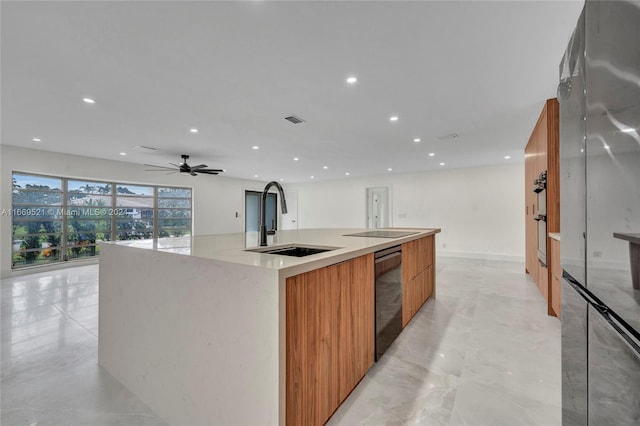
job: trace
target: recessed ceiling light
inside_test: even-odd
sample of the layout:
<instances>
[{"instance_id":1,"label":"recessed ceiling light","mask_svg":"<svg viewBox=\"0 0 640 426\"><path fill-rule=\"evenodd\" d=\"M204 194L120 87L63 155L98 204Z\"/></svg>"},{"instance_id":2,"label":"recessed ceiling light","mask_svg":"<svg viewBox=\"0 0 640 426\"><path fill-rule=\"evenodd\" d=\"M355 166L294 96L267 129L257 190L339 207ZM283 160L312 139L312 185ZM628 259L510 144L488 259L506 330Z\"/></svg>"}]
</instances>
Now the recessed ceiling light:
<instances>
[{"instance_id":1,"label":"recessed ceiling light","mask_svg":"<svg viewBox=\"0 0 640 426\"><path fill-rule=\"evenodd\" d=\"M128 154L125 152L120 152L121 157L122 156L126 156Z\"/></svg>"},{"instance_id":2,"label":"recessed ceiling light","mask_svg":"<svg viewBox=\"0 0 640 426\"><path fill-rule=\"evenodd\" d=\"M258 150L259 148L259 146L253 146L252 149L254 150Z\"/></svg>"},{"instance_id":3,"label":"recessed ceiling light","mask_svg":"<svg viewBox=\"0 0 640 426\"><path fill-rule=\"evenodd\" d=\"M282 178L279 179L281 183L282 182L285 180Z\"/></svg>"},{"instance_id":4,"label":"recessed ceiling light","mask_svg":"<svg viewBox=\"0 0 640 426\"><path fill-rule=\"evenodd\" d=\"M584 151L584 149L581 149L581 153L585 152Z\"/></svg>"},{"instance_id":5,"label":"recessed ceiling light","mask_svg":"<svg viewBox=\"0 0 640 426\"><path fill-rule=\"evenodd\" d=\"M421 142L421 139L420 138L416 138L412 140L414 141L413 142L417 143Z\"/></svg>"},{"instance_id":6,"label":"recessed ceiling light","mask_svg":"<svg viewBox=\"0 0 640 426\"><path fill-rule=\"evenodd\" d=\"M190 131L192 133L198 133L198 129L196 128L191 128Z\"/></svg>"},{"instance_id":7,"label":"recessed ceiling light","mask_svg":"<svg viewBox=\"0 0 640 426\"><path fill-rule=\"evenodd\" d=\"M431 157L435 156L435 153L432 152L427 155Z\"/></svg>"},{"instance_id":8,"label":"recessed ceiling light","mask_svg":"<svg viewBox=\"0 0 640 426\"><path fill-rule=\"evenodd\" d=\"M445 164L446 163L442 162L441 161L440 166L444 166Z\"/></svg>"},{"instance_id":9,"label":"recessed ceiling light","mask_svg":"<svg viewBox=\"0 0 640 426\"><path fill-rule=\"evenodd\" d=\"M348 176L351 174L348 172L346 172L345 175Z\"/></svg>"},{"instance_id":10,"label":"recessed ceiling light","mask_svg":"<svg viewBox=\"0 0 640 426\"><path fill-rule=\"evenodd\" d=\"M388 168L387 171L392 171L393 169L392 168Z\"/></svg>"},{"instance_id":11,"label":"recessed ceiling light","mask_svg":"<svg viewBox=\"0 0 640 426\"><path fill-rule=\"evenodd\" d=\"M35 142L41 142L41 139L39 138L32 138L32 141Z\"/></svg>"},{"instance_id":12,"label":"recessed ceiling light","mask_svg":"<svg viewBox=\"0 0 640 426\"><path fill-rule=\"evenodd\" d=\"M507 155L503 157L505 158L503 159L507 159L507 160L511 158L511 156Z\"/></svg>"},{"instance_id":13,"label":"recessed ceiling light","mask_svg":"<svg viewBox=\"0 0 640 426\"><path fill-rule=\"evenodd\" d=\"M324 170L328 169L328 166L324 165L326 166L323 166L323 169L326 169Z\"/></svg>"},{"instance_id":14,"label":"recessed ceiling light","mask_svg":"<svg viewBox=\"0 0 640 426\"><path fill-rule=\"evenodd\" d=\"M347 83L352 84L356 83L358 81L357 77L353 76L346 78Z\"/></svg>"},{"instance_id":15,"label":"recessed ceiling light","mask_svg":"<svg viewBox=\"0 0 640 426\"><path fill-rule=\"evenodd\" d=\"M297 161L300 159L298 157L294 157L293 160L293 161Z\"/></svg>"},{"instance_id":16,"label":"recessed ceiling light","mask_svg":"<svg viewBox=\"0 0 640 426\"><path fill-rule=\"evenodd\" d=\"M311 179L315 179L315 177L314 176L310 176Z\"/></svg>"},{"instance_id":17,"label":"recessed ceiling light","mask_svg":"<svg viewBox=\"0 0 640 426\"><path fill-rule=\"evenodd\" d=\"M392 116L388 119L393 122L398 121L399 117L397 116Z\"/></svg>"},{"instance_id":18,"label":"recessed ceiling light","mask_svg":"<svg viewBox=\"0 0 640 426\"><path fill-rule=\"evenodd\" d=\"M96 101L90 98L83 98L82 100L86 103L90 104L94 104L95 102Z\"/></svg>"},{"instance_id":19,"label":"recessed ceiling light","mask_svg":"<svg viewBox=\"0 0 640 426\"><path fill-rule=\"evenodd\" d=\"M258 178L260 176L256 174L253 175L254 178Z\"/></svg>"}]
</instances>

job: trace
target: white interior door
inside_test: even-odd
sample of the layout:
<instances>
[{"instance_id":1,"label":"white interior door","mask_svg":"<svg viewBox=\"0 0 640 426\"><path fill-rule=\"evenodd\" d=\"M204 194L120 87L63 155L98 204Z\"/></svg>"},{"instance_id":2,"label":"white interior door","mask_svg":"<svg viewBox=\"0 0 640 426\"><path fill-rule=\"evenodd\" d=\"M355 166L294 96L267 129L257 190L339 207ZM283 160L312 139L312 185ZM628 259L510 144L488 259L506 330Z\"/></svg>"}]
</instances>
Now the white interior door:
<instances>
[{"instance_id":1,"label":"white interior door","mask_svg":"<svg viewBox=\"0 0 640 426\"><path fill-rule=\"evenodd\" d=\"M379 187L377 188L367 188L367 228L373 229L378 228L384 228L389 227L389 189L386 187Z\"/></svg>"},{"instance_id":2,"label":"white interior door","mask_svg":"<svg viewBox=\"0 0 640 426\"><path fill-rule=\"evenodd\" d=\"M297 191L284 191L287 207L288 213L281 215L282 219L282 223L281 230L298 230L298 195Z\"/></svg>"}]
</instances>

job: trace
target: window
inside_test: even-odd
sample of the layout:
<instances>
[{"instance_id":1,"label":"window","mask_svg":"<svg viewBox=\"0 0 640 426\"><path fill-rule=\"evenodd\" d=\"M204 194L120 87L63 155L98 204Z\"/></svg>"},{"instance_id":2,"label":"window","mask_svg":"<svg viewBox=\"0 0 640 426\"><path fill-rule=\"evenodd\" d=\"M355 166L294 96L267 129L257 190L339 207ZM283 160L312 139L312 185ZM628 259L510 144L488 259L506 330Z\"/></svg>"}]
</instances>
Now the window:
<instances>
[{"instance_id":1,"label":"window","mask_svg":"<svg viewBox=\"0 0 640 426\"><path fill-rule=\"evenodd\" d=\"M67 259L71 259L94 256L98 254L99 248L96 244L100 241L108 241L112 239L111 215L113 184L105 182L68 180L66 193L67 209L66 219L67 223L65 227L66 233L66 251Z\"/></svg>"},{"instance_id":2,"label":"window","mask_svg":"<svg viewBox=\"0 0 640 426\"><path fill-rule=\"evenodd\" d=\"M158 204L157 208L158 216L158 235L161 237L175 237L179 236L190 235L192 223L191 214L192 216L191 189L166 187L164 188L158 188Z\"/></svg>"},{"instance_id":3,"label":"window","mask_svg":"<svg viewBox=\"0 0 640 426\"><path fill-rule=\"evenodd\" d=\"M99 254L99 241L139 239L191 235L192 222L192 192L191 188L164 187L86 180L79 180L27 174L14 172L12 176L12 269L94 256Z\"/></svg>"},{"instance_id":4,"label":"window","mask_svg":"<svg viewBox=\"0 0 640 426\"><path fill-rule=\"evenodd\" d=\"M35 265L57 261L62 258L61 249L63 224L62 209L62 179L56 178L25 175L15 173L12 177L12 262L13 266Z\"/></svg>"},{"instance_id":5,"label":"window","mask_svg":"<svg viewBox=\"0 0 640 426\"><path fill-rule=\"evenodd\" d=\"M155 188L151 186L123 185L116 184L116 202L114 212L116 221L117 239L121 240L142 239L154 238L154 216Z\"/></svg>"}]
</instances>

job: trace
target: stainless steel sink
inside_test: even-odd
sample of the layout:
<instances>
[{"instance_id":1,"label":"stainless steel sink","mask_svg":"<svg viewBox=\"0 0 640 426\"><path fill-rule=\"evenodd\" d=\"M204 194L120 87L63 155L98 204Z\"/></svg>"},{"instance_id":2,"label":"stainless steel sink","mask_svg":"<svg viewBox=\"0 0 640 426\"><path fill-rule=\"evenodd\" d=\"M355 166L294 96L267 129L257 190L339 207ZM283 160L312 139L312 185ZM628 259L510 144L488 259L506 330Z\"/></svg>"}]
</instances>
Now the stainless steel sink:
<instances>
[{"instance_id":1,"label":"stainless steel sink","mask_svg":"<svg viewBox=\"0 0 640 426\"><path fill-rule=\"evenodd\" d=\"M268 254L280 255L298 257L302 257L316 254L338 249L338 247L309 246L308 246L294 244L290 245L272 247L262 247L245 250L253 252Z\"/></svg>"}]
</instances>

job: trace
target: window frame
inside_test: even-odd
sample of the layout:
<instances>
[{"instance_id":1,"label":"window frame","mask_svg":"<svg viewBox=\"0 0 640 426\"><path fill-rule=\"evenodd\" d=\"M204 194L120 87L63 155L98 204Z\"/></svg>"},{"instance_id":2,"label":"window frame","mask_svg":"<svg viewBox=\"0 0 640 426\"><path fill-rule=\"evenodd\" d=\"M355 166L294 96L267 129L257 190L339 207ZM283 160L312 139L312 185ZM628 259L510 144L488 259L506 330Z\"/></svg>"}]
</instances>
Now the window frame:
<instances>
[{"instance_id":1,"label":"window frame","mask_svg":"<svg viewBox=\"0 0 640 426\"><path fill-rule=\"evenodd\" d=\"M122 239L118 227L118 219L125 220L116 214L119 208L126 209L152 210L151 240L161 238L159 233L167 229L169 233L193 234L193 187L109 181L93 178L68 177L12 170L11 227L11 269L16 270L57 264L63 262L91 259L99 256L97 234L103 234L107 237L103 241L123 241L129 238ZM49 237L60 238L55 248L57 253L55 259L50 261L40 259L40 253L30 262L19 262L15 259L16 253L38 252L45 251L48 247L15 249L16 224L29 222L49 222L54 232L25 233L20 239L28 237ZM41 203L14 203L15 190L12 182L16 175L44 179L60 180L60 189L47 190L43 189L29 189L29 192L56 192L60 194L60 201L47 206ZM103 200L110 196L110 204L103 206L87 206L72 204L68 200L77 190L69 191L69 182L97 183L102 187L110 185L110 194L86 193L88 195L99 195ZM187 221L189 225L164 228L159 225L159 210L168 209L172 210L177 209L172 207L159 207L159 199L169 199L188 200L189 207L180 207L179 210L189 211L188 218L176 218ZM123 194L118 194L118 186L131 186L151 188L152 195L138 195L139 197L152 199L151 207L117 207L119 195L127 197ZM27 218L12 213L20 209L37 208L45 207L58 210L58 215L52 218ZM73 222L84 223L105 221L108 225L108 230L79 231L68 229ZM73 209L92 209L90 208L108 209L108 217L85 217L81 214L71 214ZM88 244L77 244L68 239L75 234L93 235ZM165 189L178 190L182 196L168 197L160 195ZM76 256L71 255L71 250L87 248L91 254L81 254L79 250ZM60 232L55 232L56 225L60 228ZM136 217L129 220L137 221Z\"/></svg>"}]
</instances>

